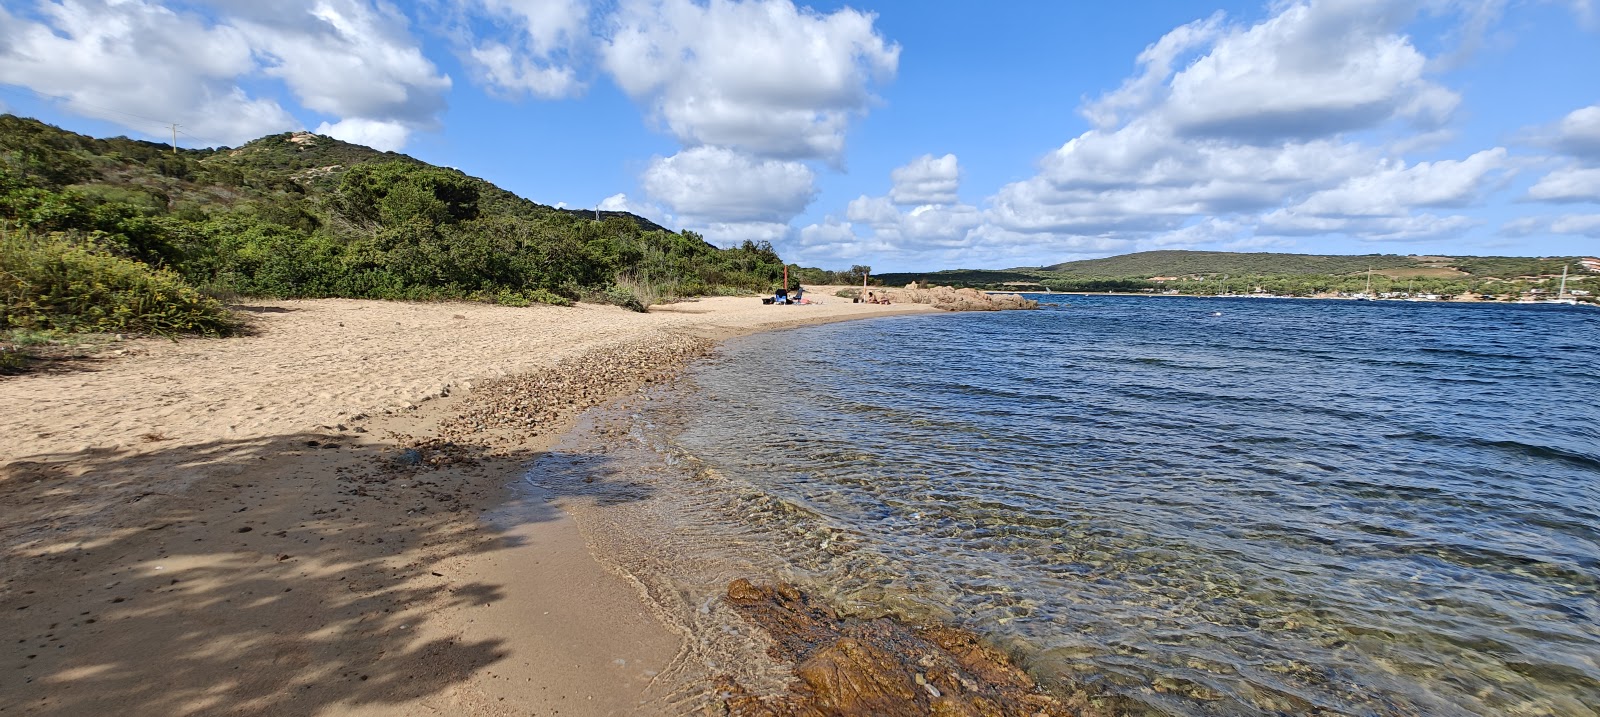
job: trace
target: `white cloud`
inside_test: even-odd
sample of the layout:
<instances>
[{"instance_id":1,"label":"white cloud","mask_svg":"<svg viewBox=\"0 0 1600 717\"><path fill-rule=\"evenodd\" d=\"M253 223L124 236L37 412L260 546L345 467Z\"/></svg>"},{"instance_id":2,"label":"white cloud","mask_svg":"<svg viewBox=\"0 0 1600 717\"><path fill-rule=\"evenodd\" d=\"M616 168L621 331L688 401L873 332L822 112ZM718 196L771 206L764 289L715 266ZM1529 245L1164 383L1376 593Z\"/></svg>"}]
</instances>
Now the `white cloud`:
<instances>
[{"instance_id":1,"label":"white cloud","mask_svg":"<svg viewBox=\"0 0 1600 717\"><path fill-rule=\"evenodd\" d=\"M489 43L471 50L469 55L478 65L491 89L512 94L524 93L543 98L559 98L575 92L581 86L572 67L542 65L518 56L510 46L498 43Z\"/></svg>"},{"instance_id":2,"label":"white cloud","mask_svg":"<svg viewBox=\"0 0 1600 717\"><path fill-rule=\"evenodd\" d=\"M1263 236L1307 236L1333 234L1342 234L1365 241L1395 241L1448 238L1479 226L1481 221L1462 215L1437 216L1431 213L1416 215L1357 217L1329 216L1303 213L1292 208L1274 211L1262 216L1256 226L1257 234Z\"/></svg>"},{"instance_id":3,"label":"white cloud","mask_svg":"<svg viewBox=\"0 0 1600 717\"><path fill-rule=\"evenodd\" d=\"M707 223L785 223L803 211L816 195L815 174L808 166L798 162L754 158L742 153L720 147L698 147L683 151L671 157L654 158L639 180L649 196L665 203L673 212Z\"/></svg>"},{"instance_id":4,"label":"white cloud","mask_svg":"<svg viewBox=\"0 0 1600 717\"><path fill-rule=\"evenodd\" d=\"M1398 160L1384 161L1371 173L1349 178L1338 187L1314 193L1292 208L1296 213L1321 216L1345 216L1360 217L1405 215L1414 207L1463 207L1477 202L1485 191L1509 177L1510 160L1504 147L1477 152L1464 160L1447 160L1419 163L1408 167Z\"/></svg>"},{"instance_id":5,"label":"white cloud","mask_svg":"<svg viewBox=\"0 0 1600 717\"><path fill-rule=\"evenodd\" d=\"M900 48L883 40L874 27L874 16L846 8L829 14L798 8L788 0L711 0L704 6L687 0L626 0L612 18L613 30L600 49L603 65L627 94L650 107L652 115L684 144L729 147L767 158L839 158L850 117L864 113L872 102L871 86L894 77Z\"/></svg>"},{"instance_id":6,"label":"white cloud","mask_svg":"<svg viewBox=\"0 0 1600 717\"><path fill-rule=\"evenodd\" d=\"M1600 105L1591 105L1574 111L1565 116L1556 127L1555 147L1574 156L1591 160L1600 160Z\"/></svg>"},{"instance_id":7,"label":"white cloud","mask_svg":"<svg viewBox=\"0 0 1600 717\"><path fill-rule=\"evenodd\" d=\"M587 4L579 0L477 0L471 7L487 15L486 22L477 23L488 36L468 37L465 57L479 72L484 82L492 91L513 96L525 93L539 98L554 99L577 94L584 86L578 78L573 56L576 51L592 41L587 31L589 15Z\"/></svg>"},{"instance_id":8,"label":"white cloud","mask_svg":"<svg viewBox=\"0 0 1600 717\"><path fill-rule=\"evenodd\" d=\"M67 97L67 109L150 134L160 134L160 120L177 121L190 136L230 143L304 126L274 100L250 95L243 87L247 80L263 76L281 80L305 108L336 118L324 124L335 131L360 132L392 141L398 132L380 125L403 125L408 131L435 127L451 82L426 59L407 29L408 20L386 4L373 5L364 0L300 0L266 6L233 0L211 0L216 18L180 11L151 0L62 0L36 3L36 14L24 17L0 7L0 82L23 85L44 94Z\"/></svg>"},{"instance_id":9,"label":"white cloud","mask_svg":"<svg viewBox=\"0 0 1600 717\"><path fill-rule=\"evenodd\" d=\"M924 252L932 248L964 247L972 244L970 232L984 223L982 213L975 207L963 204L924 204L902 212L889 197L873 197L862 195L848 204L846 214L851 226L857 222L871 229L871 238L882 250L906 253Z\"/></svg>"},{"instance_id":10,"label":"white cloud","mask_svg":"<svg viewBox=\"0 0 1600 717\"><path fill-rule=\"evenodd\" d=\"M411 127L432 129L438 125L437 114L443 110L451 81L424 56L417 41L409 34L407 19L387 4L375 6L364 0L302 0L292 3L279 3L272 11L237 20L238 27L265 62L262 73L282 80L305 108L339 117L403 123Z\"/></svg>"},{"instance_id":11,"label":"white cloud","mask_svg":"<svg viewBox=\"0 0 1600 717\"><path fill-rule=\"evenodd\" d=\"M985 225L971 232L977 238L1018 242L1028 236L1039 245L1077 250L1092 240L1123 247L1281 245L1289 235L1340 234L1387 240L1442 236L1477 225L1470 217L1415 213L1422 208L1470 206L1501 186L1514 168L1501 147L1463 159L1408 164L1358 140L1356 133L1379 130L1402 137L1388 141L1388 149L1436 144L1451 133L1446 126L1460 97L1427 77L1428 61L1404 31L1416 14L1415 4L1370 0L1276 3L1272 16L1251 26L1228 25L1220 14L1175 29L1140 53L1137 72L1116 90L1086 103L1081 111L1095 126L1044 157L1035 176L1003 186L989 200Z\"/></svg>"},{"instance_id":12,"label":"white cloud","mask_svg":"<svg viewBox=\"0 0 1600 717\"><path fill-rule=\"evenodd\" d=\"M1460 100L1457 95L1422 78L1427 60L1400 31L1415 12L1408 4L1379 0L1360 0L1348 2L1297 3L1282 8L1278 14L1250 28L1231 32L1195 63L1174 76L1162 114L1181 136L1218 137L1256 143L1313 138L1373 127L1392 118L1404 118L1431 129L1444 123Z\"/></svg>"},{"instance_id":13,"label":"white cloud","mask_svg":"<svg viewBox=\"0 0 1600 717\"><path fill-rule=\"evenodd\" d=\"M245 37L236 27L210 23L197 15L175 12L155 3L64 0L58 3L39 3L37 18L24 18L0 6L0 82L24 86L44 94L66 98L66 108L80 115L102 119L152 135L162 134L161 120L177 121L188 134L230 143L297 128L300 124L274 101L249 97L237 80L252 71L255 63Z\"/></svg>"},{"instance_id":14,"label":"white cloud","mask_svg":"<svg viewBox=\"0 0 1600 717\"><path fill-rule=\"evenodd\" d=\"M1499 232L1502 236L1523 237L1539 234L1556 234L1573 235L1600 238L1600 214L1566 214L1552 217L1534 216L1516 218L1503 224Z\"/></svg>"},{"instance_id":15,"label":"white cloud","mask_svg":"<svg viewBox=\"0 0 1600 717\"><path fill-rule=\"evenodd\" d=\"M1140 74L1126 80L1118 89L1083 107L1079 112L1099 128L1113 128L1121 123L1126 113L1146 110L1156 97L1164 96L1166 90L1165 83L1172 74L1177 59L1214 41L1221 31L1224 15L1219 11L1207 19L1182 26L1168 33L1140 53L1136 60L1141 69Z\"/></svg>"},{"instance_id":16,"label":"white cloud","mask_svg":"<svg viewBox=\"0 0 1600 717\"><path fill-rule=\"evenodd\" d=\"M602 199L597 208L603 211L619 211L626 212L649 219L665 227L670 227L678 224L678 218L655 204L635 200L629 197L624 193L617 193Z\"/></svg>"},{"instance_id":17,"label":"white cloud","mask_svg":"<svg viewBox=\"0 0 1600 717\"><path fill-rule=\"evenodd\" d=\"M343 141L367 146L384 151L395 151L403 147L408 139L411 131L405 124L398 122L357 118L351 118L334 123L323 122L316 128L315 133L330 136Z\"/></svg>"},{"instance_id":18,"label":"white cloud","mask_svg":"<svg viewBox=\"0 0 1600 717\"><path fill-rule=\"evenodd\" d=\"M957 157L952 153L936 158L929 154L917 158L908 164L891 171L893 185L890 194L891 200L897 205L952 204L958 201L957 193L959 186L960 174Z\"/></svg>"},{"instance_id":19,"label":"white cloud","mask_svg":"<svg viewBox=\"0 0 1600 717\"><path fill-rule=\"evenodd\" d=\"M1577 235L1600 238L1600 214L1569 214L1557 217L1551 222L1550 229L1553 233Z\"/></svg>"},{"instance_id":20,"label":"white cloud","mask_svg":"<svg viewBox=\"0 0 1600 717\"><path fill-rule=\"evenodd\" d=\"M787 222L768 222L752 221L750 222L713 222L694 226L694 230L701 234L705 239L720 246L730 246L747 241L777 243L782 241L791 234L791 228Z\"/></svg>"},{"instance_id":21,"label":"white cloud","mask_svg":"<svg viewBox=\"0 0 1600 717\"><path fill-rule=\"evenodd\" d=\"M1551 172L1542 178L1528 190L1528 197L1535 200L1554 202L1600 202L1600 167L1588 168L1568 167Z\"/></svg>"}]
</instances>

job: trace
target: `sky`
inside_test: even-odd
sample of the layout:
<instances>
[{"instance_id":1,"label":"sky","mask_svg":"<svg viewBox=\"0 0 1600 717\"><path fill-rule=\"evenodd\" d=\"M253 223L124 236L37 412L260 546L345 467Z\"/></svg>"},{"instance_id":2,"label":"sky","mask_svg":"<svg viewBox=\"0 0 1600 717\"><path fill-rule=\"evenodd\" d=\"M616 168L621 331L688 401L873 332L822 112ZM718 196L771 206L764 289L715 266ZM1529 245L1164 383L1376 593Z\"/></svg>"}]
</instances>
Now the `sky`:
<instances>
[{"instance_id":1,"label":"sky","mask_svg":"<svg viewBox=\"0 0 1600 717\"><path fill-rule=\"evenodd\" d=\"M692 229L718 244L769 240L788 261L831 269L866 263L878 271L1020 267L1155 249L1336 253L1546 255L1600 254L1600 0L1314 0L1262 2L883 2L794 4L791 0L273 0L3 0L0 4L0 109L87 134L169 140L175 122L181 146L234 146L267 134L304 129L450 166L544 204L633 211L674 229Z\"/></svg>"}]
</instances>

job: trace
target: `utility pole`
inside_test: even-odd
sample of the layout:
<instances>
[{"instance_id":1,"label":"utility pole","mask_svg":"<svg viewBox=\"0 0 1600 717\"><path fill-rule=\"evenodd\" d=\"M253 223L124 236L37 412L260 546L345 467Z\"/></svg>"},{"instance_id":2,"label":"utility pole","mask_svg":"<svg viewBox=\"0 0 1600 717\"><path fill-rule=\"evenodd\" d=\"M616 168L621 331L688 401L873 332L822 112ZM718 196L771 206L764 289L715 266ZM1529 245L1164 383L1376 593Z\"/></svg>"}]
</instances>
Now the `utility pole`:
<instances>
[{"instance_id":1,"label":"utility pole","mask_svg":"<svg viewBox=\"0 0 1600 717\"><path fill-rule=\"evenodd\" d=\"M177 135L179 125L175 123L170 125L172 136L172 145L174 155L178 154Z\"/></svg>"}]
</instances>

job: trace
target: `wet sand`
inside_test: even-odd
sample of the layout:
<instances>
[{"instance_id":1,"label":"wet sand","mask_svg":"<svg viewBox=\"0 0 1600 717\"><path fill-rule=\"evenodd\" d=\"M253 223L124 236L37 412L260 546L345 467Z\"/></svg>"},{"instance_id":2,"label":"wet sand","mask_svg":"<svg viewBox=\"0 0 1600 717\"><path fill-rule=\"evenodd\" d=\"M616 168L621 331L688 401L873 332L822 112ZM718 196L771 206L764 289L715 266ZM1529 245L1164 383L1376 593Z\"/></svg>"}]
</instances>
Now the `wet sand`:
<instances>
[{"instance_id":1,"label":"wet sand","mask_svg":"<svg viewBox=\"0 0 1600 717\"><path fill-rule=\"evenodd\" d=\"M581 410L661 381L724 337L809 323L935 311L929 307L859 305L813 290L821 305L770 308L752 299L714 298L635 314L611 307L533 308L330 300L251 304L255 335L223 340L121 342L113 352L75 366L0 380L0 635L0 714L627 714L660 710L659 677L679 659L685 638L650 615L635 583L594 559L572 519L555 506L561 495L511 487L526 464L548 450Z\"/></svg>"}]
</instances>

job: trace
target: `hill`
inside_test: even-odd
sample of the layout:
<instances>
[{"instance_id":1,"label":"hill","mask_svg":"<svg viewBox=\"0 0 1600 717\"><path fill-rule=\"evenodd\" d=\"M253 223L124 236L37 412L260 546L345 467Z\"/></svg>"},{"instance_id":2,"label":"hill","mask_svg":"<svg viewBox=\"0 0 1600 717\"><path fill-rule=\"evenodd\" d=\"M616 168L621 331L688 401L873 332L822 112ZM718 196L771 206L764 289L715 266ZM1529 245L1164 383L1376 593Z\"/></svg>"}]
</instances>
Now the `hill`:
<instances>
[{"instance_id":1,"label":"hill","mask_svg":"<svg viewBox=\"0 0 1600 717\"><path fill-rule=\"evenodd\" d=\"M1148 280L1157 276L1198 279L1222 277L1336 277L1364 275L1367 270L1394 279L1438 279L1461 278L1512 280L1519 278L1558 275L1565 265L1576 274L1585 271L1578 257L1502 257L1386 255L1330 255L1161 250L1070 262L1035 268L1026 267L1003 270L953 270L888 273L877 276L888 286L916 281L973 286L1038 284L1045 281L1122 280Z\"/></svg>"},{"instance_id":2,"label":"hill","mask_svg":"<svg viewBox=\"0 0 1600 717\"><path fill-rule=\"evenodd\" d=\"M1062 275L1112 277L1146 277L1164 275L1256 274L1267 275L1319 274L1343 274L1366 270L1408 267L1416 263L1409 257L1393 255L1325 255L1162 250L1135 253L1105 258L1068 262L1045 267L1041 271Z\"/></svg>"},{"instance_id":3,"label":"hill","mask_svg":"<svg viewBox=\"0 0 1600 717\"><path fill-rule=\"evenodd\" d=\"M0 276L0 329L201 330L206 322L172 325L127 320L128 315L179 291L199 315L213 313L205 296L340 297L399 299L467 299L521 305L534 301L561 304L583 297L637 308L674 296L769 290L779 282L784 264L768 244L751 242L721 250L691 232L673 232L633 214L559 209L529 201L479 178L412 158L304 132L266 136L237 148L183 149L120 137L103 140L70 132L27 118L0 114L0 254L9 266ZM86 296L101 274L119 277L105 295ZM70 265L74 270L22 277L10 268L23 265L38 273Z\"/></svg>"},{"instance_id":4,"label":"hill","mask_svg":"<svg viewBox=\"0 0 1600 717\"><path fill-rule=\"evenodd\" d=\"M1208 294L1239 294L1262 293L1301 296L1364 292L1368 289L1367 272L1372 271L1371 291L1448 296L1470 294L1511 298L1555 292L1555 280L1566 266L1572 273L1568 288L1586 299L1600 294L1600 275L1594 269L1600 262L1573 257L1511 257L1355 255L1318 255L1275 253L1241 253L1168 250L1145 252L1058 264L1047 267L1000 270L952 270L879 274L876 278L888 286L904 285L914 281L950 286L1019 291L1120 292Z\"/></svg>"}]
</instances>

